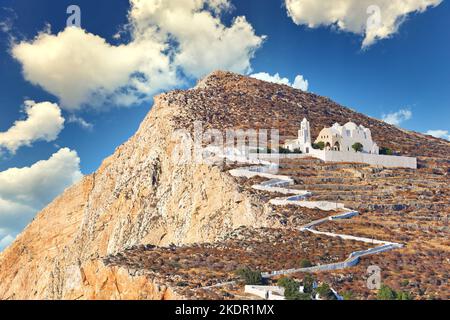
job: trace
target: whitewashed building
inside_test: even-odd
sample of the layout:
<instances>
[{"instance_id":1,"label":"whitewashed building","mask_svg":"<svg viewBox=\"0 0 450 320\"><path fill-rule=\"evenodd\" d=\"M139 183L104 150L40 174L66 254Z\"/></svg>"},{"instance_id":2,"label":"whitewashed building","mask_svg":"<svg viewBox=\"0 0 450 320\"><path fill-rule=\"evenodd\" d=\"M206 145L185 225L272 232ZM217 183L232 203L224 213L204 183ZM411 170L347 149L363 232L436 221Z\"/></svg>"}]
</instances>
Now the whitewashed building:
<instances>
[{"instance_id":1,"label":"whitewashed building","mask_svg":"<svg viewBox=\"0 0 450 320\"><path fill-rule=\"evenodd\" d=\"M359 126L352 122L349 122L342 126L338 123L335 124L331 127L323 129L318 136L315 143L324 142L326 152L327 151L356 152L352 146L359 142L363 147L362 153L373 154L379 154L379 147L372 139L371 130L361 125ZM297 139L286 141L284 147L291 151L300 150L302 153L307 154L311 153L312 149L310 125L309 121L305 118L301 123Z\"/></svg>"},{"instance_id":2,"label":"whitewashed building","mask_svg":"<svg viewBox=\"0 0 450 320\"><path fill-rule=\"evenodd\" d=\"M338 122L331 127L322 130L315 141L315 145L321 142L324 144L324 150L314 149L311 140L310 124L307 119L303 119L300 125L297 139L287 140L284 145L284 148L294 151L301 151L302 154L296 153L294 154L282 155L289 158L302 157L314 157L322 160L326 162L342 162L365 163L376 166L381 166L395 168L406 168L417 169L417 159L413 157L384 155L380 155L380 148L372 139L371 130L361 125L357 126L354 122L349 122L342 126ZM362 145L361 152L356 152L353 147L357 142Z\"/></svg>"},{"instance_id":3,"label":"whitewashed building","mask_svg":"<svg viewBox=\"0 0 450 320\"><path fill-rule=\"evenodd\" d=\"M254 295L265 300L285 300L284 294L285 290L284 288L277 286L266 286L250 285L246 285L245 288L245 293L249 294Z\"/></svg>"},{"instance_id":4,"label":"whitewashed building","mask_svg":"<svg viewBox=\"0 0 450 320\"><path fill-rule=\"evenodd\" d=\"M335 123L332 127L323 129L319 134L315 142L316 143L323 142L325 145L325 150L330 151L357 152L352 148L356 143L360 143L363 147L362 153L375 154L379 154L379 147L372 139L371 130L361 125L357 126L354 122L349 122L342 126L338 123Z\"/></svg>"}]
</instances>

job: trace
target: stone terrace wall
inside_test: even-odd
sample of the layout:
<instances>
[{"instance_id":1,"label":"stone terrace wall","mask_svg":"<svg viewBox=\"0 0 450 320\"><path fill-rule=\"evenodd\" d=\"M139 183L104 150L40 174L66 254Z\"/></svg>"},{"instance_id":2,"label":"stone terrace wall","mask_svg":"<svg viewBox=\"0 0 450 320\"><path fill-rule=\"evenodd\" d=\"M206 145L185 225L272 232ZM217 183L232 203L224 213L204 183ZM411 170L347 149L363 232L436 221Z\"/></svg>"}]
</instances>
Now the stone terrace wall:
<instances>
[{"instance_id":1,"label":"stone terrace wall","mask_svg":"<svg viewBox=\"0 0 450 320\"><path fill-rule=\"evenodd\" d=\"M412 157L380 155L361 153L318 150L313 150L308 154L258 154L257 157L262 160L272 161L282 159L295 159L315 157L327 162L338 162L361 163L365 163L370 165L387 167L388 168L404 168L417 169L417 159Z\"/></svg>"},{"instance_id":2,"label":"stone terrace wall","mask_svg":"<svg viewBox=\"0 0 450 320\"><path fill-rule=\"evenodd\" d=\"M312 150L312 155L317 157L324 161L329 162L342 162L363 163L367 163L367 164L393 168L406 168L417 169L417 159L411 157L397 156L379 155L362 153L344 152L332 151Z\"/></svg>"}]
</instances>

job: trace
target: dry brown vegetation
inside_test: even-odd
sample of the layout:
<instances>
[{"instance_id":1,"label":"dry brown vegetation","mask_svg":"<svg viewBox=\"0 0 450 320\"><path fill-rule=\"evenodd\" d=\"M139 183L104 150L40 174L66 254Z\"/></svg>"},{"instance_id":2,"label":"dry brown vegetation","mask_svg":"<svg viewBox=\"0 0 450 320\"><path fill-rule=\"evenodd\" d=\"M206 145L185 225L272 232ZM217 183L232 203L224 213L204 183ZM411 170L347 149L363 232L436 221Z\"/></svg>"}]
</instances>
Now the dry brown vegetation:
<instances>
[{"instance_id":1,"label":"dry brown vegetation","mask_svg":"<svg viewBox=\"0 0 450 320\"><path fill-rule=\"evenodd\" d=\"M190 246L161 248L150 246L139 246L116 255L105 258L105 264L109 265L126 267L134 271L163 278L165 282L175 286L185 294L187 289L198 289L202 287L237 280L235 273L239 268L247 267L264 272L284 269L299 268L302 260L308 260L315 265L332 263L345 260L352 251L368 249L370 247L363 243L319 236L315 236L288 229L255 229L241 228L228 235L226 238L211 244L198 244Z\"/></svg>"},{"instance_id":2,"label":"dry brown vegetation","mask_svg":"<svg viewBox=\"0 0 450 320\"><path fill-rule=\"evenodd\" d=\"M345 271L317 274L321 279L331 284L340 292L353 291L356 298L371 299L376 297L376 292L366 289L367 266L376 265L381 268L383 282L395 289L411 292L415 299L448 299L450 295L448 276L450 269L450 242L449 238L450 196L450 187L448 175L441 173L448 171L449 166L447 162L440 161L437 167L435 160L427 160L428 165L415 170L403 169L386 169L357 164L331 164L312 162L301 160L282 161L281 174L292 174L298 184L295 188L311 190L314 194L313 200L327 200L343 202L347 207L361 211L361 215L352 219L329 222L318 226L317 230L365 237L402 243L407 246L402 249L363 258L361 264L354 268Z\"/></svg>"}]
</instances>

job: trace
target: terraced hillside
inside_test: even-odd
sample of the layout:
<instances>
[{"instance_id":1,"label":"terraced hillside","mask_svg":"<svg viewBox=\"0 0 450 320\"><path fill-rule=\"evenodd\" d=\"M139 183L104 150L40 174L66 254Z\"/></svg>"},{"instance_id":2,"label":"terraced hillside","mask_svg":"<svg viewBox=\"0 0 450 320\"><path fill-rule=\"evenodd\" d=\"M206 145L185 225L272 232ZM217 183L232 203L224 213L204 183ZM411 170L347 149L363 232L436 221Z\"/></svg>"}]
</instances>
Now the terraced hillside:
<instances>
[{"instance_id":1,"label":"terraced hillside","mask_svg":"<svg viewBox=\"0 0 450 320\"><path fill-rule=\"evenodd\" d=\"M450 298L450 287L448 279L450 268L450 230L449 226L450 210L450 187L448 175L441 174L449 169L449 164L437 170L422 168L417 170L401 169L386 169L357 164L324 164L314 160L297 160L282 162L280 173L294 176L297 184L294 188L310 190L313 194L311 200L329 200L343 203L349 208L360 211L360 215L348 220L338 220L320 225L317 230L377 239L406 244L403 249L363 258L361 264L352 271L327 274L324 278L342 291L352 290L361 298L374 297L373 293L365 288L365 276L368 265L376 265L380 267L386 283L399 290L408 290L414 293L416 298ZM353 283L354 278L357 284Z\"/></svg>"},{"instance_id":2,"label":"terraced hillside","mask_svg":"<svg viewBox=\"0 0 450 320\"><path fill-rule=\"evenodd\" d=\"M404 247L362 257L357 266L331 271L312 272L316 278L331 285L340 292L351 292L354 299L374 299L377 291L367 289L367 267L376 265L382 269L382 281L393 288L411 293L415 299L450 298L450 288L448 280L450 248L448 219L450 215L450 188L447 177L426 169L413 170L403 169L384 169L361 164L329 164L311 158L282 160L277 174L294 178L295 182L290 188L310 191L314 194L306 200L336 202L336 211L304 208L296 205L280 206L271 205L270 217L272 229L241 229L230 234L220 241L206 245L164 248L150 248L138 247L117 256L108 257L107 264L137 268L142 274L151 273L164 276L182 294L191 298L202 299L206 298L225 299L248 298L243 291L243 285L235 273L240 267L267 272L300 268L302 261L306 260L317 266L324 266L345 260L350 253L368 249L374 246L363 242L307 233L302 227L314 221L325 221L315 228L320 232L349 235L382 241L401 243ZM266 203L283 195L255 190L255 186L267 180L257 175L251 178L236 178L237 183ZM337 204L343 204L348 208L358 210L361 214L350 219L338 219L331 221L324 219L344 211ZM300 280L306 275L302 272L295 272L289 275ZM432 181L432 191L424 185L424 181ZM246 168L239 164L234 168ZM269 281L276 281L276 276Z\"/></svg>"},{"instance_id":3,"label":"terraced hillside","mask_svg":"<svg viewBox=\"0 0 450 320\"><path fill-rule=\"evenodd\" d=\"M201 244L179 247L175 246L162 248L138 246L119 254L105 258L105 263L110 266L131 268L137 274L161 279L172 287L181 295L193 299L232 299L244 295L243 286L236 274L236 270L247 267L256 270L266 271L295 268L305 259L315 264L327 264L344 260L349 252L366 249L370 246L354 241L346 241L331 238L324 241L323 237L315 236L289 229L281 228L262 228L258 229L240 228L227 235L220 241L208 244Z\"/></svg>"}]
</instances>

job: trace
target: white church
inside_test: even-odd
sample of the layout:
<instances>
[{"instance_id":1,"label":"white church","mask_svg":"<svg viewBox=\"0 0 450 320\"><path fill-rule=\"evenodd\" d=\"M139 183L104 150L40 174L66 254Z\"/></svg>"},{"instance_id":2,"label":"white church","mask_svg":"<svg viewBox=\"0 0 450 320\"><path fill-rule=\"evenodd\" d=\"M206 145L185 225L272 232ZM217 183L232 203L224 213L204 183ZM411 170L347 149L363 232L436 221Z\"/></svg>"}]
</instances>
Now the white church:
<instances>
[{"instance_id":1,"label":"white church","mask_svg":"<svg viewBox=\"0 0 450 320\"><path fill-rule=\"evenodd\" d=\"M337 122L331 127L322 129L314 143L323 143L324 149L318 150L313 148L309 121L305 118L301 123L298 133L298 138L293 140L287 140L283 147L291 151L295 151L300 150L303 155L307 155L322 159L323 161L338 162L350 162L365 163L389 167L417 168L417 159L409 157L380 155L380 148L372 139L371 130L361 125L357 126L354 122L349 122L342 126ZM354 148L355 144L361 144L362 148L357 152Z\"/></svg>"},{"instance_id":2,"label":"white church","mask_svg":"<svg viewBox=\"0 0 450 320\"><path fill-rule=\"evenodd\" d=\"M331 127L323 129L320 133L315 142L315 143L324 142L325 150L330 151L356 152L352 146L359 142L363 147L362 152L370 154L379 154L379 147L372 139L371 130L361 125L357 126L354 122L349 122L342 126L338 123L336 123ZM288 149L292 151L297 150L301 150L302 153L308 154L312 150L310 126L309 122L306 118L301 122L298 139L286 141L285 146Z\"/></svg>"},{"instance_id":3,"label":"white church","mask_svg":"<svg viewBox=\"0 0 450 320\"><path fill-rule=\"evenodd\" d=\"M360 143L363 147L362 152L370 154L379 154L379 146L373 141L370 129L366 128L362 125L358 126L353 122L349 122L342 126L338 123L334 124L333 126L322 130L314 143L324 142L325 150L328 151L357 152L352 148L356 143ZM300 125L300 129L298 133L298 139L292 140L287 140L285 144L285 148L291 151L298 150L305 154L311 153L312 147L310 125L309 121L305 118Z\"/></svg>"}]
</instances>

